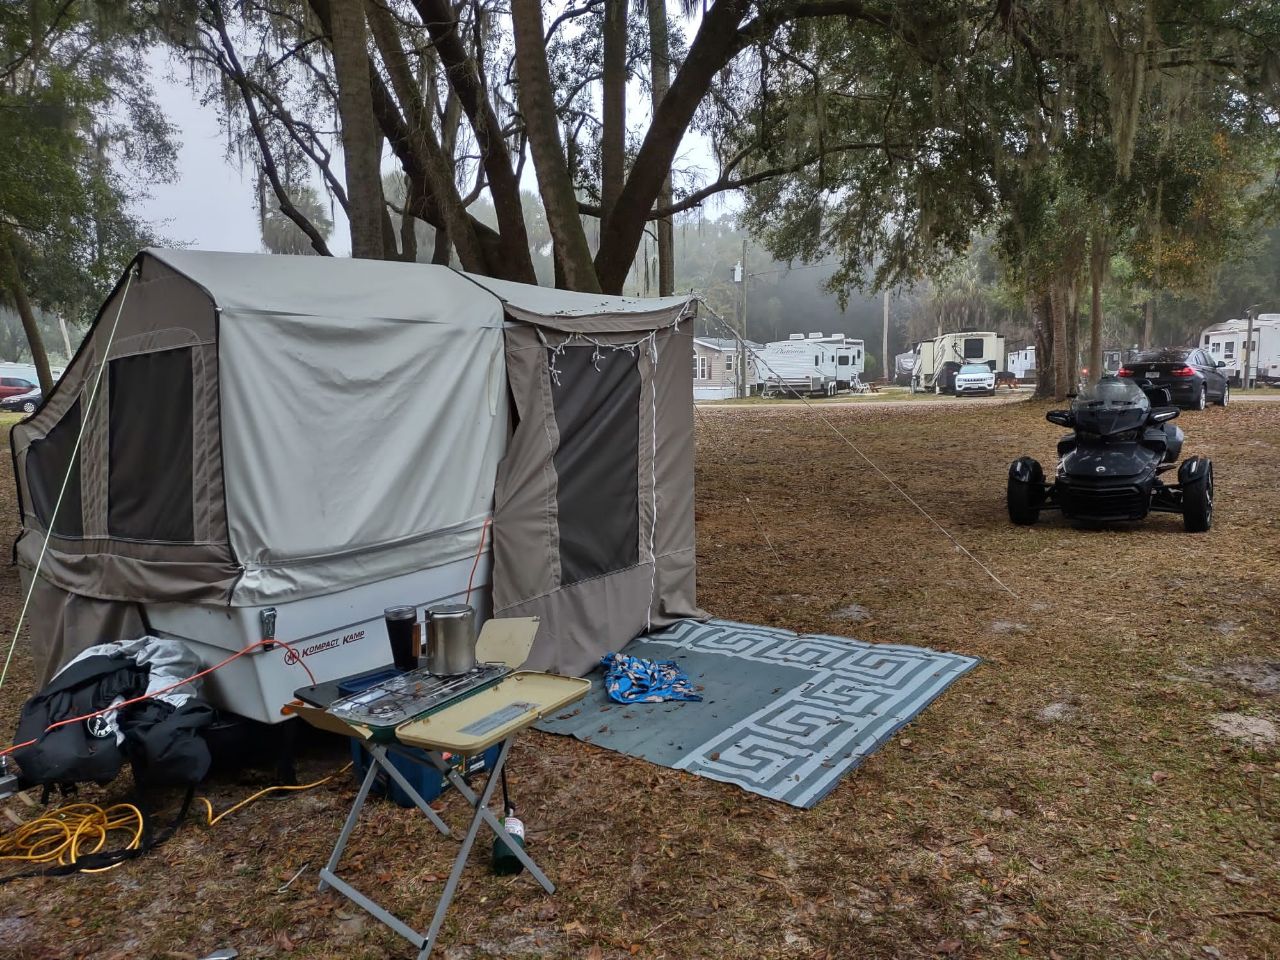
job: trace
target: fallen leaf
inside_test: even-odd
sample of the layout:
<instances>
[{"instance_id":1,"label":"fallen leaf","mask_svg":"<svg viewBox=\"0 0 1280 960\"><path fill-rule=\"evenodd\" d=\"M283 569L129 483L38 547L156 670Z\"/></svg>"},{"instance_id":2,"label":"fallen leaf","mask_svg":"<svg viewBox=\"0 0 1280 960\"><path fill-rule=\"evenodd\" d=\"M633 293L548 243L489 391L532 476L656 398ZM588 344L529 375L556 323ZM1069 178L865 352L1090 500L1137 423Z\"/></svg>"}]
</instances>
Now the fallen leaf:
<instances>
[{"instance_id":1,"label":"fallen leaf","mask_svg":"<svg viewBox=\"0 0 1280 960\"><path fill-rule=\"evenodd\" d=\"M1171 775L1166 772L1160 771L1156 771L1151 774L1151 779L1153 782L1158 784L1163 782L1169 780Z\"/></svg>"}]
</instances>

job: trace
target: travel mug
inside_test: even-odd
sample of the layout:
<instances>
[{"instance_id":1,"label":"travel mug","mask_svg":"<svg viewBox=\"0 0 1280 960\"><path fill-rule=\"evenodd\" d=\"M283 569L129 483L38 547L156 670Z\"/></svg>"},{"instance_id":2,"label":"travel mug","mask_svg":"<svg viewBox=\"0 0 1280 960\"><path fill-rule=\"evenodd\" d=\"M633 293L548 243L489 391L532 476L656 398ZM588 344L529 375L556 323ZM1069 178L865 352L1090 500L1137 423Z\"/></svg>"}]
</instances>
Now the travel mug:
<instances>
[{"instance_id":1,"label":"travel mug","mask_svg":"<svg viewBox=\"0 0 1280 960\"><path fill-rule=\"evenodd\" d=\"M414 629L416 618L416 609L411 606L395 606L384 609L384 614L394 665L399 671L408 671L417 668L417 659L413 651Z\"/></svg>"}]
</instances>

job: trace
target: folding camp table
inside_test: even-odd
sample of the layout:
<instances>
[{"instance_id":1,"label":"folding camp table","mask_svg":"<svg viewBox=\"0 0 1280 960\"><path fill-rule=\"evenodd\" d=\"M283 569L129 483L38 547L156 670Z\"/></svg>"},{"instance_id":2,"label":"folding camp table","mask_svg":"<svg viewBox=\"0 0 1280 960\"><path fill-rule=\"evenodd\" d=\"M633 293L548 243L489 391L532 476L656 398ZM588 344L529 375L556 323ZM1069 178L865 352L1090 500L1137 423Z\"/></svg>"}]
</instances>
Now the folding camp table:
<instances>
[{"instance_id":1,"label":"folding camp table","mask_svg":"<svg viewBox=\"0 0 1280 960\"><path fill-rule=\"evenodd\" d=\"M411 942L419 951L417 960L425 960L431 954L469 856L482 826L488 826L509 848L546 892L553 893L555 886L488 808L516 735L541 718L583 697L592 686L589 680L521 670L490 686L449 702L427 715L396 725L391 741L379 743L371 729L347 722L319 708L315 688L303 688L297 694L312 705L294 705L293 710L316 727L360 739L372 759L326 866L320 872L320 891L332 887ZM450 835L450 829L388 757L399 745L418 748L473 808L473 814L427 931L422 934L337 875L337 868L379 770L385 771L441 833ZM483 789L477 795L444 756L445 752L469 758L501 743L501 747Z\"/></svg>"}]
</instances>

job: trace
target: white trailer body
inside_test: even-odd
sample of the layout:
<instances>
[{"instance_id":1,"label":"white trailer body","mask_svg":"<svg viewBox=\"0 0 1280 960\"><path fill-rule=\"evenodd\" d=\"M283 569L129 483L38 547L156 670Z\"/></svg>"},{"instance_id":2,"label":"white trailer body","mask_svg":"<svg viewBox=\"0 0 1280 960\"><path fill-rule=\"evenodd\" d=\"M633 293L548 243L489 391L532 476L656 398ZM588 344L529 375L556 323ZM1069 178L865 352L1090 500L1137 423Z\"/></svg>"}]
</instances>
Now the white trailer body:
<instances>
[{"instance_id":1,"label":"white trailer body","mask_svg":"<svg viewBox=\"0 0 1280 960\"><path fill-rule=\"evenodd\" d=\"M865 368L865 354L864 341L838 334L823 338L820 342L831 345L835 349L837 368L837 390L853 389L854 383L858 383Z\"/></svg>"},{"instance_id":2,"label":"white trailer body","mask_svg":"<svg viewBox=\"0 0 1280 960\"><path fill-rule=\"evenodd\" d=\"M1030 346L1017 350L1009 351L1007 355L1007 361L1005 369L1020 380L1031 379L1036 376L1035 346Z\"/></svg>"},{"instance_id":3,"label":"white trailer body","mask_svg":"<svg viewBox=\"0 0 1280 960\"><path fill-rule=\"evenodd\" d=\"M820 339L821 333L806 338L802 335L794 335L788 340L768 343L757 353L759 372L766 393L788 395L831 395L837 391L838 360L837 345Z\"/></svg>"},{"instance_id":4,"label":"white trailer body","mask_svg":"<svg viewBox=\"0 0 1280 960\"><path fill-rule=\"evenodd\" d=\"M1235 319L1204 328L1200 337L1200 344L1214 361L1223 361L1229 377L1237 384L1241 381L1248 327L1248 319ZM1253 326L1253 344L1250 361L1251 377L1254 381L1280 382L1280 314L1263 314L1255 318Z\"/></svg>"},{"instance_id":5,"label":"white trailer body","mask_svg":"<svg viewBox=\"0 0 1280 960\"><path fill-rule=\"evenodd\" d=\"M931 340L921 342L917 347L917 358L912 374L911 386L913 391L947 392L952 388L946 376L947 364L986 363L996 371L1006 362L1005 337L998 333L986 331L963 331L941 335Z\"/></svg>"}]
</instances>

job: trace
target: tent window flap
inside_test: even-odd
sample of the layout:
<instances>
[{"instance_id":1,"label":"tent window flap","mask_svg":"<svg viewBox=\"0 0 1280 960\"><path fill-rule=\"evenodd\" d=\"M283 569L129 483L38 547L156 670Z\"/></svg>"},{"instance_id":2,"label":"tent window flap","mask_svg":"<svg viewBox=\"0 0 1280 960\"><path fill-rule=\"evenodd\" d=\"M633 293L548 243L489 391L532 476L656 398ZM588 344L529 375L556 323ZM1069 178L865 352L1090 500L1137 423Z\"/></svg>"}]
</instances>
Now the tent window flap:
<instances>
[{"instance_id":1,"label":"tent window flap","mask_svg":"<svg viewBox=\"0 0 1280 960\"><path fill-rule=\"evenodd\" d=\"M193 485L193 401L191 348L182 348L114 359L109 364L109 441L108 530L112 537L147 541L190 542L194 541Z\"/></svg>"},{"instance_id":2,"label":"tent window flap","mask_svg":"<svg viewBox=\"0 0 1280 960\"><path fill-rule=\"evenodd\" d=\"M558 525L562 586L633 566L639 562L639 404L641 380L636 357L625 350L596 353L594 349L574 347L548 358L558 373L552 384L552 399L560 441L552 461L557 479Z\"/></svg>"},{"instance_id":3,"label":"tent window flap","mask_svg":"<svg viewBox=\"0 0 1280 960\"><path fill-rule=\"evenodd\" d=\"M26 470L33 510L47 530L65 477L67 482L57 514L53 534L70 538L83 538L83 525L80 458L78 451L73 463L71 457L81 430L81 401L77 399L60 421L42 438L32 443L27 456ZM72 466L67 478L68 464Z\"/></svg>"}]
</instances>

